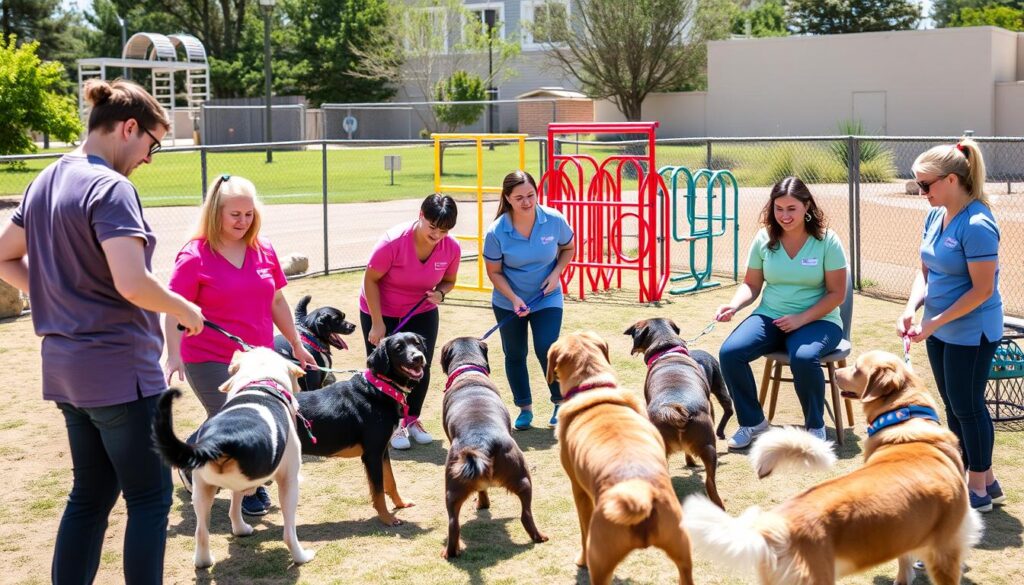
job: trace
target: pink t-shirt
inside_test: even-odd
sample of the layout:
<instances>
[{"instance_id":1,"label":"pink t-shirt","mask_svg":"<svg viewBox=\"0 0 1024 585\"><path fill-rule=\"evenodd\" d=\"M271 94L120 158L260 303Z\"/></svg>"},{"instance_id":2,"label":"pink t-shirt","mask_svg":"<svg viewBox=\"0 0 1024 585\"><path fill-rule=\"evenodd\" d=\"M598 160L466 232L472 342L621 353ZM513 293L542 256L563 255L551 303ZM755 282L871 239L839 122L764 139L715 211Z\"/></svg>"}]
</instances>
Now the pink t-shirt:
<instances>
[{"instance_id":1,"label":"pink t-shirt","mask_svg":"<svg viewBox=\"0 0 1024 585\"><path fill-rule=\"evenodd\" d=\"M385 275L379 280L381 310L384 317L402 317L422 299L427 291L434 289L445 277L454 278L457 273L462 249L453 236L447 236L438 243L426 261L420 261L416 253L414 223L401 224L388 230L375 246L367 266ZM369 314L364 289L360 294L360 311ZM434 305L426 301L417 309L416 314L432 310Z\"/></svg>"},{"instance_id":2,"label":"pink t-shirt","mask_svg":"<svg viewBox=\"0 0 1024 585\"><path fill-rule=\"evenodd\" d=\"M272 314L273 300L277 290L288 284L270 243L259 238L257 248L247 248L242 268L237 268L208 245L205 240L190 240L178 253L169 288L200 307L205 318L252 345L273 348L274 328ZM241 347L220 333L206 327L199 336L183 336L181 344L181 360L186 363L214 362L229 363L232 355Z\"/></svg>"}]
</instances>

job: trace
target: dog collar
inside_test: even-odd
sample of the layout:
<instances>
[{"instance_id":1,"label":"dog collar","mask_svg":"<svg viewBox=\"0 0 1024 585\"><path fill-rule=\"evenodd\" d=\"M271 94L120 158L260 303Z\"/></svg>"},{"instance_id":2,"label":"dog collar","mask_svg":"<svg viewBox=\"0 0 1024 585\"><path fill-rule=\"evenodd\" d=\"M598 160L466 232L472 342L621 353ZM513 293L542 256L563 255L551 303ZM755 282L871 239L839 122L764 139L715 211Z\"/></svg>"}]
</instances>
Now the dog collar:
<instances>
[{"instance_id":1,"label":"dog collar","mask_svg":"<svg viewBox=\"0 0 1024 585\"><path fill-rule=\"evenodd\" d=\"M688 349L682 346L676 346L654 354L650 359L646 360L646 364L649 369L655 362L661 358L671 354L680 354L688 356L690 355Z\"/></svg>"},{"instance_id":2,"label":"dog collar","mask_svg":"<svg viewBox=\"0 0 1024 585\"><path fill-rule=\"evenodd\" d=\"M576 394L597 388L613 388L619 385L615 382L594 382L575 386L563 395L563 401L567 401Z\"/></svg>"},{"instance_id":3,"label":"dog collar","mask_svg":"<svg viewBox=\"0 0 1024 585\"><path fill-rule=\"evenodd\" d=\"M408 405L405 398L405 393L402 392L394 382L384 377L375 374L369 369L363 370L363 377L369 384L394 400L403 407L403 417L408 416Z\"/></svg>"},{"instance_id":4,"label":"dog collar","mask_svg":"<svg viewBox=\"0 0 1024 585\"><path fill-rule=\"evenodd\" d=\"M900 424L914 418L923 418L934 422L939 423L939 417L934 409L926 406L913 405L911 406L897 409L886 412L878 416L867 428L867 433L869 437L886 428Z\"/></svg>"},{"instance_id":5,"label":"dog collar","mask_svg":"<svg viewBox=\"0 0 1024 585\"><path fill-rule=\"evenodd\" d=\"M461 366L455 369L448 377L445 385L444 392L447 392L457 377L468 372L475 372L484 374L485 376L489 376L489 372L485 367L470 364Z\"/></svg>"},{"instance_id":6,"label":"dog collar","mask_svg":"<svg viewBox=\"0 0 1024 585\"><path fill-rule=\"evenodd\" d=\"M295 415L303 424L305 430L314 445L318 442L311 429L312 425L310 421L303 416L296 407L297 401L292 393L290 392L274 379L267 378L253 381L244 386L242 390L250 387L268 390L270 394L285 404L289 410L294 410Z\"/></svg>"},{"instance_id":7,"label":"dog collar","mask_svg":"<svg viewBox=\"0 0 1024 585\"><path fill-rule=\"evenodd\" d=\"M301 326L297 326L300 336L301 341L317 350L319 353L331 354L329 345L321 344L309 330Z\"/></svg>"}]
</instances>

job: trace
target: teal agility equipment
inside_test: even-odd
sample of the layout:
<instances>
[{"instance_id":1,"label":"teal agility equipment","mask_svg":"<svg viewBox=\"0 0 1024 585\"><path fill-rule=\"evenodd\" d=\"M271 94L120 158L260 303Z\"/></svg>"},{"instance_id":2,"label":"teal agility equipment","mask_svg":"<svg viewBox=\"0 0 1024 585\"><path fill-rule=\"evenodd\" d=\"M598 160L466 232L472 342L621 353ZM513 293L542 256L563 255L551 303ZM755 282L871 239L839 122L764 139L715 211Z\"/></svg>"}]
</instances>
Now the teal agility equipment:
<instances>
[{"instance_id":1,"label":"teal agility equipment","mask_svg":"<svg viewBox=\"0 0 1024 585\"><path fill-rule=\"evenodd\" d=\"M738 213L738 184L733 174L727 170L712 171L704 168L694 172L683 166L665 166L658 170L666 185L671 203L673 241L688 244L689 252L688 273L671 277L670 282L693 281L688 286L669 289L670 294L683 294L717 286L719 282L712 281L714 252L714 239L726 235L731 221L733 234L733 279L738 281L738 238L739 234ZM705 255L703 267L698 267L698 245L703 245ZM685 216L680 215L678 208L681 199L686 202ZM731 211L728 205L730 188L733 202ZM685 230L681 228L685 220ZM680 185L681 176L684 184Z\"/></svg>"}]
</instances>

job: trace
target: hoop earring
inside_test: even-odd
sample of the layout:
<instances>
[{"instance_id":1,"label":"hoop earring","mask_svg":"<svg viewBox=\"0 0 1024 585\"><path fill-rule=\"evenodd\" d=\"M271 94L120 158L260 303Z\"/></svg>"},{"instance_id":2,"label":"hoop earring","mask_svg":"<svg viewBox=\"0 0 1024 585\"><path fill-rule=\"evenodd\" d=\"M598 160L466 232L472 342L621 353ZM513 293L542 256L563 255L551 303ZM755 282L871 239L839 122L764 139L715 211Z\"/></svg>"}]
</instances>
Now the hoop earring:
<instances>
[{"instance_id":1,"label":"hoop earring","mask_svg":"<svg viewBox=\"0 0 1024 585\"><path fill-rule=\"evenodd\" d=\"M804 217L805 223L809 223L813 218L809 211L807 212L806 212Z\"/></svg>"}]
</instances>

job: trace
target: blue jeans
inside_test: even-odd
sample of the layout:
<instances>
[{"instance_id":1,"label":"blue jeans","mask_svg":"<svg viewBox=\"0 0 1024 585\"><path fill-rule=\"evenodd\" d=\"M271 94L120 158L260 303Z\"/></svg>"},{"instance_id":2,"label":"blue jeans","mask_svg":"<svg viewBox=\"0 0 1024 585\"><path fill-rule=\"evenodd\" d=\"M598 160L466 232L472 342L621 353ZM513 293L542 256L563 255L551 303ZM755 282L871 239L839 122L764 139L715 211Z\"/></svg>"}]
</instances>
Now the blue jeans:
<instances>
[{"instance_id":1,"label":"blue jeans","mask_svg":"<svg viewBox=\"0 0 1024 585\"><path fill-rule=\"evenodd\" d=\"M57 403L65 418L73 468L73 484L58 530L51 570L51 579L56 585L93 583L98 568L109 514L119 495L123 493L127 509L127 522L123 547L124 583L131 584L161 584L172 487L170 471L157 454L151 436L158 395L123 404L103 407L81 408L65 403Z\"/></svg>"},{"instance_id":2,"label":"blue jeans","mask_svg":"<svg viewBox=\"0 0 1024 585\"><path fill-rule=\"evenodd\" d=\"M788 351L794 384L804 415L804 423L807 428L820 428L824 426L825 383L820 358L834 351L843 338L843 330L834 323L823 320L814 321L788 334L779 329L768 316L753 314L737 326L721 346L720 359L724 378L734 402L738 421L741 426L756 426L765 419L758 397L758 389L749 363L771 352Z\"/></svg>"},{"instance_id":3,"label":"blue jeans","mask_svg":"<svg viewBox=\"0 0 1024 585\"><path fill-rule=\"evenodd\" d=\"M547 308L536 312L532 312L521 318L510 318L499 330L505 357L505 370L513 395L515 405L521 407L532 405L532 396L527 365L528 348L528 328L532 330L534 352L545 375L547 368L547 353L550 347L557 339L560 333L563 314L563 308ZM548 385L552 402L556 404L562 402L562 395L557 381ZM495 306L493 310L498 322L515 313Z\"/></svg>"},{"instance_id":4,"label":"blue jeans","mask_svg":"<svg viewBox=\"0 0 1024 585\"><path fill-rule=\"evenodd\" d=\"M972 472L985 472L991 467L994 442L994 426L985 402L985 394L990 368L998 343L989 341L984 336L978 345L969 346L950 344L931 336L925 341L929 360L939 393L945 406L947 424L952 432L959 438L965 465Z\"/></svg>"}]
</instances>

